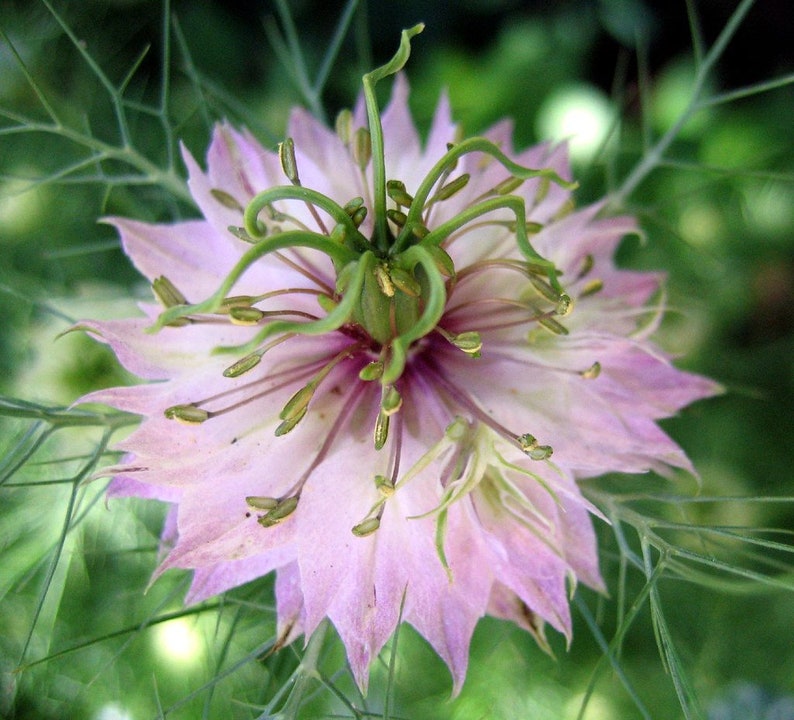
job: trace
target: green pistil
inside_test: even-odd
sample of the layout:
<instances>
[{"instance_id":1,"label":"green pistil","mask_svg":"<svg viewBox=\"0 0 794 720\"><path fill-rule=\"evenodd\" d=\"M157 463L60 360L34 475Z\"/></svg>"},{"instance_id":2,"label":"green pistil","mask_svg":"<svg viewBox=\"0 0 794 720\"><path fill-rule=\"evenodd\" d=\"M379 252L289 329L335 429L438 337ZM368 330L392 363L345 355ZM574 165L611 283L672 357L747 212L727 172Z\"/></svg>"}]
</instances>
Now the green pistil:
<instances>
[{"instance_id":1,"label":"green pistil","mask_svg":"<svg viewBox=\"0 0 794 720\"><path fill-rule=\"evenodd\" d=\"M382 126L374 88L378 81L396 73L405 65L410 55L410 39L423 31L425 25L420 23L402 32L400 45L397 52L388 63L364 75L362 80L371 140L373 171L375 226L373 244L378 251L383 254L387 253L391 245L391 238L387 222L385 160L385 151Z\"/></svg>"}]
</instances>

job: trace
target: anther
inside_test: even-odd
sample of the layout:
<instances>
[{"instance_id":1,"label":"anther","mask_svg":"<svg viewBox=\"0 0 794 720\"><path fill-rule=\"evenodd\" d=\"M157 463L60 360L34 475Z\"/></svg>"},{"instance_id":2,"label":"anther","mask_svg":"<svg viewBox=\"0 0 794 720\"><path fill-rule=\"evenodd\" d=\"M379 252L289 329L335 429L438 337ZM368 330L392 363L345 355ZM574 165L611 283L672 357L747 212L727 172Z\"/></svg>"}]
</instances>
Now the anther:
<instances>
[{"instance_id":1,"label":"anther","mask_svg":"<svg viewBox=\"0 0 794 720\"><path fill-rule=\"evenodd\" d=\"M581 298L593 295L599 292L603 289L604 284L601 279L594 279L587 282L582 289L579 295L580 299Z\"/></svg>"},{"instance_id":2,"label":"anther","mask_svg":"<svg viewBox=\"0 0 794 720\"><path fill-rule=\"evenodd\" d=\"M601 364L597 361L591 366L586 370L580 372L581 377L585 379L595 379L600 375L601 371Z\"/></svg>"},{"instance_id":3,"label":"anther","mask_svg":"<svg viewBox=\"0 0 794 720\"><path fill-rule=\"evenodd\" d=\"M465 331L456 335L448 332L440 327L436 327L436 331L455 347L472 357L480 357L480 352L482 348L482 340L479 333L475 331Z\"/></svg>"},{"instance_id":4,"label":"anther","mask_svg":"<svg viewBox=\"0 0 794 720\"><path fill-rule=\"evenodd\" d=\"M511 193L519 187L526 181L524 179L513 176L499 183L493 188L492 193L499 195L506 195Z\"/></svg>"},{"instance_id":5,"label":"anther","mask_svg":"<svg viewBox=\"0 0 794 720\"><path fill-rule=\"evenodd\" d=\"M362 206L353 213L351 217L353 224L358 229L365 219L368 213L368 210L366 206Z\"/></svg>"},{"instance_id":6,"label":"anther","mask_svg":"<svg viewBox=\"0 0 794 720\"><path fill-rule=\"evenodd\" d=\"M395 491L395 487L392 481L383 475L376 475L374 479L376 488L383 498L387 498L392 496Z\"/></svg>"},{"instance_id":7,"label":"anther","mask_svg":"<svg viewBox=\"0 0 794 720\"><path fill-rule=\"evenodd\" d=\"M279 418L284 421L290 421L296 418L301 419L305 413L316 389L316 383L310 382L295 392L285 405L280 413Z\"/></svg>"},{"instance_id":8,"label":"anther","mask_svg":"<svg viewBox=\"0 0 794 720\"><path fill-rule=\"evenodd\" d=\"M552 218L552 220L557 221L562 219L566 217L572 213L575 209L575 203L570 198L564 202Z\"/></svg>"},{"instance_id":9,"label":"anther","mask_svg":"<svg viewBox=\"0 0 794 720\"><path fill-rule=\"evenodd\" d=\"M165 418L175 420L186 425L197 425L201 424L210 418L210 413L206 410L191 404L185 405L178 405L167 408L164 412Z\"/></svg>"},{"instance_id":10,"label":"anther","mask_svg":"<svg viewBox=\"0 0 794 720\"><path fill-rule=\"evenodd\" d=\"M353 152L353 156L355 161L362 172L366 169L370 161L372 153L372 145L370 133L366 128L358 128L355 133L354 137Z\"/></svg>"},{"instance_id":11,"label":"anther","mask_svg":"<svg viewBox=\"0 0 794 720\"><path fill-rule=\"evenodd\" d=\"M542 202L546 197L549 191L550 187L550 183L549 179L545 177L541 177L539 181L538 187L535 194L533 205L536 206Z\"/></svg>"},{"instance_id":12,"label":"anther","mask_svg":"<svg viewBox=\"0 0 794 720\"><path fill-rule=\"evenodd\" d=\"M214 188L210 190L211 195L222 205L230 209L236 210L243 214L244 208L238 200L228 193L220 189Z\"/></svg>"},{"instance_id":13,"label":"anther","mask_svg":"<svg viewBox=\"0 0 794 720\"><path fill-rule=\"evenodd\" d=\"M376 450L381 450L384 446L388 438L389 426L389 416L381 409L378 414L375 425L373 436L374 446Z\"/></svg>"},{"instance_id":14,"label":"anther","mask_svg":"<svg viewBox=\"0 0 794 720\"><path fill-rule=\"evenodd\" d=\"M456 273L455 269L454 262L448 253L442 248L438 246L431 246L427 249L431 256L434 264L441 274L448 278L454 277Z\"/></svg>"},{"instance_id":15,"label":"anther","mask_svg":"<svg viewBox=\"0 0 794 720\"><path fill-rule=\"evenodd\" d=\"M153 281L152 288L155 296L165 308L188 304L186 298L172 282L166 276L160 276Z\"/></svg>"},{"instance_id":16,"label":"anther","mask_svg":"<svg viewBox=\"0 0 794 720\"><path fill-rule=\"evenodd\" d=\"M291 417L282 421L274 432L275 436L280 437L287 434L292 431L303 418L306 414L308 409L306 406L302 411Z\"/></svg>"},{"instance_id":17,"label":"anther","mask_svg":"<svg viewBox=\"0 0 794 720\"><path fill-rule=\"evenodd\" d=\"M551 332L557 335L568 335L569 333L568 329L560 323L552 318L550 317L543 316L535 318L539 324Z\"/></svg>"},{"instance_id":18,"label":"anther","mask_svg":"<svg viewBox=\"0 0 794 720\"><path fill-rule=\"evenodd\" d=\"M466 331L456 335L450 341L453 345L465 353L473 357L479 357L482 347L482 340L480 334L475 331Z\"/></svg>"},{"instance_id":19,"label":"anther","mask_svg":"<svg viewBox=\"0 0 794 720\"><path fill-rule=\"evenodd\" d=\"M235 378L251 370L259 364L262 356L259 352L254 352L242 358L227 368L222 373L224 377L231 378Z\"/></svg>"},{"instance_id":20,"label":"anther","mask_svg":"<svg viewBox=\"0 0 794 720\"><path fill-rule=\"evenodd\" d=\"M279 501L275 507L258 519L258 523L264 527L271 527L281 522L292 514L298 506L298 496L291 496Z\"/></svg>"},{"instance_id":21,"label":"anther","mask_svg":"<svg viewBox=\"0 0 794 720\"><path fill-rule=\"evenodd\" d=\"M244 227L238 226L228 226L227 229L232 235L238 239L250 244L254 244L266 237L268 230L266 225L260 221L257 221L258 230L260 231L258 237L254 238L248 234Z\"/></svg>"},{"instance_id":22,"label":"anther","mask_svg":"<svg viewBox=\"0 0 794 720\"><path fill-rule=\"evenodd\" d=\"M293 185L300 185L300 180L297 167L297 163L295 155L295 148L293 139L288 137L283 142L278 144L278 154L282 169L285 175Z\"/></svg>"},{"instance_id":23,"label":"anther","mask_svg":"<svg viewBox=\"0 0 794 720\"><path fill-rule=\"evenodd\" d=\"M335 123L335 129L338 136L345 146L349 145L352 133L352 129L353 117L352 112L348 109L343 109L337 116Z\"/></svg>"},{"instance_id":24,"label":"anther","mask_svg":"<svg viewBox=\"0 0 794 720\"><path fill-rule=\"evenodd\" d=\"M389 219L396 225L401 228L404 227L407 220L407 215L401 211L394 209L387 209L386 214Z\"/></svg>"},{"instance_id":25,"label":"anther","mask_svg":"<svg viewBox=\"0 0 794 720\"><path fill-rule=\"evenodd\" d=\"M354 198L345 204L343 208L347 214L352 218L356 211L364 205L364 199L359 196Z\"/></svg>"},{"instance_id":26,"label":"anther","mask_svg":"<svg viewBox=\"0 0 794 720\"><path fill-rule=\"evenodd\" d=\"M417 239L421 240L425 238L430 232L428 228L420 223L413 223L411 226L411 232Z\"/></svg>"},{"instance_id":27,"label":"anther","mask_svg":"<svg viewBox=\"0 0 794 720\"><path fill-rule=\"evenodd\" d=\"M586 276L592 269L594 265L594 258L592 254L588 253L584 258L582 263L582 267L577 275L576 279L580 279Z\"/></svg>"},{"instance_id":28,"label":"anther","mask_svg":"<svg viewBox=\"0 0 794 720\"><path fill-rule=\"evenodd\" d=\"M540 445L535 437L530 434L524 434L516 438L520 448L530 459L538 461L547 459L552 455L553 451L552 447L547 445Z\"/></svg>"},{"instance_id":29,"label":"anther","mask_svg":"<svg viewBox=\"0 0 794 720\"><path fill-rule=\"evenodd\" d=\"M428 202L427 205L431 204L438 201L442 201L450 198L465 187L468 183L470 179L470 175L465 173L440 188Z\"/></svg>"},{"instance_id":30,"label":"anther","mask_svg":"<svg viewBox=\"0 0 794 720\"><path fill-rule=\"evenodd\" d=\"M329 314L338 307L338 303L334 299L329 296L324 294L319 294L317 298L318 303L325 312Z\"/></svg>"},{"instance_id":31,"label":"anther","mask_svg":"<svg viewBox=\"0 0 794 720\"><path fill-rule=\"evenodd\" d=\"M242 326L252 326L256 325L265 317L265 313L257 308L241 306L229 307L229 317L232 324Z\"/></svg>"},{"instance_id":32,"label":"anther","mask_svg":"<svg viewBox=\"0 0 794 720\"><path fill-rule=\"evenodd\" d=\"M560 293L553 288L549 283L533 274L529 274L529 279L534 288L544 297L551 302L558 303L560 299Z\"/></svg>"},{"instance_id":33,"label":"anther","mask_svg":"<svg viewBox=\"0 0 794 720\"><path fill-rule=\"evenodd\" d=\"M378 530L380 526L380 517L373 517L366 519L360 523L354 526L351 530L354 535L358 537L365 537L372 534Z\"/></svg>"},{"instance_id":34,"label":"anther","mask_svg":"<svg viewBox=\"0 0 794 720\"><path fill-rule=\"evenodd\" d=\"M250 308L256 301L263 299L248 295L226 296L221 302L218 312L223 313L229 312L234 308Z\"/></svg>"},{"instance_id":35,"label":"anther","mask_svg":"<svg viewBox=\"0 0 794 720\"><path fill-rule=\"evenodd\" d=\"M372 361L362 368L359 373L359 378L364 381L373 381L378 379L383 375L384 363L381 361Z\"/></svg>"},{"instance_id":36,"label":"anther","mask_svg":"<svg viewBox=\"0 0 794 720\"><path fill-rule=\"evenodd\" d=\"M382 391L381 407L382 411L385 415L390 416L399 411L402 405L402 398L399 392L392 386L388 387L384 387Z\"/></svg>"},{"instance_id":37,"label":"anther","mask_svg":"<svg viewBox=\"0 0 794 720\"><path fill-rule=\"evenodd\" d=\"M278 506L279 502L277 498L265 496L247 496L245 500L248 506L255 510L266 511L272 510Z\"/></svg>"},{"instance_id":38,"label":"anther","mask_svg":"<svg viewBox=\"0 0 794 720\"><path fill-rule=\"evenodd\" d=\"M389 197L396 203L401 206L410 207L413 201L413 197L406 190L405 184L398 180L389 180L386 184L386 190Z\"/></svg>"}]
</instances>

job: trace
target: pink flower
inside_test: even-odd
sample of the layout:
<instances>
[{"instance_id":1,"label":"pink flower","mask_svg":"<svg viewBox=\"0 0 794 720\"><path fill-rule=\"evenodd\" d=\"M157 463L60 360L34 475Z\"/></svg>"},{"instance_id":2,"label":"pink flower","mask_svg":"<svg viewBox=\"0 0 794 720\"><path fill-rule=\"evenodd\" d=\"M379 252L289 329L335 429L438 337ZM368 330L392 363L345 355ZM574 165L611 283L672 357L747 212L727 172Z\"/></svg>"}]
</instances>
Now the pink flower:
<instances>
[{"instance_id":1,"label":"pink flower","mask_svg":"<svg viewBox=\"0 0 794 720\"><path fill-rule=\"evenodd\" d=\"M511 126L503 121L480 138L461 143L443 98L423 147L408 111L406 82L398 78L390 105L379 119L372 100L341 117L336 134L300 109L293 113L281 154L264 149L247 133L217 126L204 170L185 152L189 185L203 218L169 225L114 219L127 254L152 284L161 305L144 305L141 319L84 323L145 384L101 391L86 397L142 416L141 426L120 444L125 459L110 470L112 495L133 495L173 502L176 526L172 548L160 569L189 568L195 572L187 602L195 602L276 570L277 613L284 640L311 633L328 617L343 640L355 677L365 687L370 664L401 620L410 622L448 664L457 690L465 677L470 639L477 620L486 613L514 621L544 642L544 623L571 637L568 596L575 581L602 590L589 505L575 480L609 471L640 472L672 466L689 468L685 455L655 423L716 389L710 381L678 371L649 339L659 313L644 306L661 285L659 275L618 270L611 260L619 241L637 227L630 217L601 217L601 204L573 211L565 147L536 146L510 159Z\"/></svg>"}]
</instances>

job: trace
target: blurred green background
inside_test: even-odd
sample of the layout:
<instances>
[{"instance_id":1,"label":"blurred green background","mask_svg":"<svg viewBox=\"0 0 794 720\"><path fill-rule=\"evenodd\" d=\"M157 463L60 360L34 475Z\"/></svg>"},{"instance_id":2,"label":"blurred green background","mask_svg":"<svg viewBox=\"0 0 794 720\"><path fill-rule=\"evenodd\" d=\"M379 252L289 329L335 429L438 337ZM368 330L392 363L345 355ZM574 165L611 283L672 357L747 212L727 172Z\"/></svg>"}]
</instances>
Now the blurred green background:
<instances>
[{"instance_id":1,"label":"blurred green background","mask_svg":"<svg viewBox=\"0 0 794 720\"><path fill-rule=\"evenodd\" d=\"M0 355L0 394L43 406L3 401L0 430L0 718L258 718L289 681L299 661L293 648L267 655L274 628L270 579L261 580L197 609L181 609L187 576L169 573L143 594L156 563L163 507L134 500L104 504L101 481L84 486L82 472L101 440L101 427L74 427L51 410L96 387L127 381L107 351L77 334L54 339L76 319L127 315L148 291L119 249L115 233L96 219L115 214L162 222L195 214L191 206L168 190L183 174L176 140L203 158L212 122L222 117L249 128L269 147L281 140L290 106L311 103L331 118L358 96L360 74L392 55L401 28L425 21L407 69L416 121L425 130L443 88L468 135L507 115L514 119L516 146L570 136L582 203L620 189L633 168L677 121L692 95L698 49L690 30L693 10L707 51L740 3L731 0L657 3L629 0L321 3L173 1L165 18L163 3L146 0L84 0L54 4L73 38L43 3L0 0ZM446 668L409 627L400 632L393 684L388 683L389 648L374 669L369 698L360 699L346 671L339 642L328 640L317 680L302 688L303 710L288 705L283 717L575 718L594 678L584 718L794 718L794 611L791 555L794 415L794 91L788 82L759 93L723 95L792 75L794 11L788 0L757 0L697 97L719 99L694 114L647 178L624 199L624 208L640 217L645 239L627 239L620 251L621 264L667 271L670 309L658 340L681 357L680 366L714 377L726 387L724 396L698 404L663 425L690 454L701 475L702 488L691 478L607 478L586 484L595 499L614 498L615 527L600 526L608 600L580 592L573 647L552 637L556 660L546 657L524 633L498 621L484 620L475 634L469 676L461 696L450 702ZM299 66L277 52L291 38L283 7L288 7L309 78L316 78L344 12L354 10L321 95L301 95ZM660 659L653 622L661 609L675 652L671 674ZM641 538L651 543L645 559L664 568L648 598L644 575L630 561L642 558ZM611 668L600 647L633 612L618 659ZM42 97L63 124L55 133Z\"/></svg>"}]
</instances>

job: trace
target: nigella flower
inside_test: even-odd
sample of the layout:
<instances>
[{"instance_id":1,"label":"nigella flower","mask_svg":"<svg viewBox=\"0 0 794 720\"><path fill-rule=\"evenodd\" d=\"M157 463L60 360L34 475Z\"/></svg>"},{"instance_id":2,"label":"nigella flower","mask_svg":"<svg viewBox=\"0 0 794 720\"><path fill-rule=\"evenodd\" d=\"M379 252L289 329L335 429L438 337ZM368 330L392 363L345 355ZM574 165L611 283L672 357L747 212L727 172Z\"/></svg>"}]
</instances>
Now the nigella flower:
<instances>
[{"instance_id":1,"label":"nigella flower","mask_svg":"<svg viewBox=\"0 0 794 720\"><path fill-rule=\"evenodd\" d=\"M412 624L448 664L457 689L464 679L470 639L477 620L486 613L513 621L544 643L545 624L570 637L569 594L577 581L602 590L590 506L577 487L577 478L610 471L637 472L689 464L683 453L655 423L716 388L709 381L678 371L648 338L660 313L644 307L660 287L659 275L618 270L610 258L622 237L636 229L632 218L600 216L601 204L573 211L565 148L542 145L511 157L510 124L500 123L482 137L461 141L443 99L423 148L408 112L406 82L398 77L390 104L380 117L373 94L374 82L400 69L408 57L410 30L392 62L364 78L364 102L339 118L336 133L298 109L278 153L265 150L248 134L222 125L214 133L205 171L185 152L190 189L204 218L168 225L114 219L127 254L151 283L160 305L143 305L144 318L84 324L111 347L125 367L150 383L102 391L87 397L142 416L141 426L120 444L124 461L106 472L114 476L111 492L173 502L172 546L160 570L186 567L195 571L188 601L195 602L276 570L277 610L283 641L310 634L328 617L344 642L355 678L366 686L369 665L401 620Z\"/></svg>"}]
</instances>

